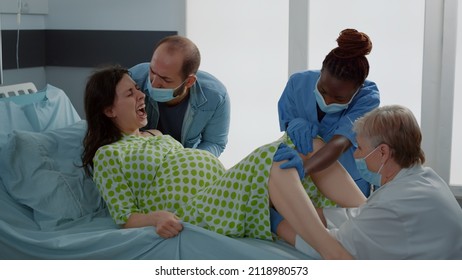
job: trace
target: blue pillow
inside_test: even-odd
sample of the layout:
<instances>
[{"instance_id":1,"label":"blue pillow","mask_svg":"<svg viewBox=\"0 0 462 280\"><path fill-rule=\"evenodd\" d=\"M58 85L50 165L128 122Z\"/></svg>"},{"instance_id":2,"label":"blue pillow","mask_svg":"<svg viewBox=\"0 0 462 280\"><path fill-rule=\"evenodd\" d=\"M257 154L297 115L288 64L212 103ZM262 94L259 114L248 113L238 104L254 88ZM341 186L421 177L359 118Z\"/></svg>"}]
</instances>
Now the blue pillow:
<instances>
[{"instance_id":1,"label":"blue pillow","mask_svg":"<svg viewBox=\"0 0 462 280\"><path fill-rule=\"evenodd\" d=\"M0 153L1 158L0 165L2 180L7 191L14 200L32 209L35 222L43 229L52 229L67 222L75 220L86 215L94 213L104 207L102 199L95 185L90 177L86 176L81 165L81 154L83 150L82 142L86 129L86 122L83 120L63 128L42 132L14 131L9 135L7 143Z\"/></svg>"}]
</instances>

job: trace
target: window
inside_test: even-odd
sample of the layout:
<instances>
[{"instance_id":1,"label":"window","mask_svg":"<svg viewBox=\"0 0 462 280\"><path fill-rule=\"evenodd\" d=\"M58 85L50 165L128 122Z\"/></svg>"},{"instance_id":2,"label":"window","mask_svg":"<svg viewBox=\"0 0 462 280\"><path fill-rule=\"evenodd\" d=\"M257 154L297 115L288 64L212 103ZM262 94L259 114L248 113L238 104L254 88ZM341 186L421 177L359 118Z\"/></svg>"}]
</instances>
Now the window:
<instances>
[{"instance_id":1,"label":"window","mask_svg":"<svg viewBox=\"0 0 462 280\"><path fill-rule=\"evenodd\" d=\"M452 130L452 137L451 160L450 183L452 185L462 186L462 144L462 127L459 122L462 118L462 111L460 109L462 105L462 80L459 78L462 77L462 3L459 2L458 9L457 45L456 52L456 62L455 77L454 94Z\"/></svg>"},{"instance_id":2,"label":"window","mask_svg":"<svg viewBox=\"0 0 462 280\"><path fill-rule=\"evenodd\" d=\"M424 57L425 5L432 4L440 8L446 2L449 8L458 6L458 15L462 14L462 5L458 5L456 0L438 2L415 0L375 0L373 5L367 0L280 1L276 0L244 1L187 0L187 36L198 44L203 58L201 68L217 76L227 86L232 102L232 113L228 147L220 158L226 167L230 167L258 146L275 140L282 134L279 130L277 108L277 102L283 90L289 74L295 71L320 68L324 58L331 49L337 46L336 39L340 31L346 28L354 28L369 35L373 43L373 49L368 58L371 67L368 79L376 82L381 92L381 105L400 104L410 108L423 128L423 137L433 143L426 146L427 163L452 185L462 185L462 144L462 127L456 123L462 118L461 110L454 110L452 126L452 147L442 147L438 138L431 135L437 127L442 126L441 120L433 120L433 113L440 114L444 107L436 109L433 98L435 91L424 88L421 84L428 85L423 78ZM458 21L458 51L462 54L462 19ZM462 55L456 56L456 77L462 77ZM462 107L462 94L454 94L454 108ZM462 92L462 80L455 78L454 93ZM451 155L451 163L442 149ZM434 67L431 59L426 67ZM431 48L430 55L438 55ZM289 42L294 43L295 47L289 47ZM431 28L437 23L430 21ZM294 16L303 18L294 21ZM421 95L427 89L427 95ZM433 75L433 68L429 75Z\"/></svg>"},{"instance_id":3,"label":"window","mask_svg":"<svg viewBox=\"0 0 462 280\"><path fill-rule=\"evenodd\" d=\"M425 1L417 0L402 1L398 0L375 0L373 4L368 0L353 0L349 1L337 0L309 1L309 61L308 65L310 69L320 69L323 60L329 51L337 46L336 40L340 31L346 28L353 28L368 34L373 44L373 49L367 57L370 65L370 71L368 79L376 82L381 94L381 105L385 105L398 103L411 109L418 120L420 120L421 108L422 62L423 49L424 17Z\"/></svg>"},{"instance_id":4,"label":"window","mask_svg":"<svg viewBox=\"0 0 462 280\"><path fill-rule=\"evenodd\" d=\"M228 169L256 148L264 144L274 141L282 135L279 129L277 109L277 102L287 82L288 64L288 25L289 1L271 0L258 0L253 1L241 0L227 1L205 0L187 0L186 35L197 44L201 53L202 60L200 69L211 73L224 83L227 88L231 101L231 121L228 145L220 159Z\"/></svg>"}]
</instances>

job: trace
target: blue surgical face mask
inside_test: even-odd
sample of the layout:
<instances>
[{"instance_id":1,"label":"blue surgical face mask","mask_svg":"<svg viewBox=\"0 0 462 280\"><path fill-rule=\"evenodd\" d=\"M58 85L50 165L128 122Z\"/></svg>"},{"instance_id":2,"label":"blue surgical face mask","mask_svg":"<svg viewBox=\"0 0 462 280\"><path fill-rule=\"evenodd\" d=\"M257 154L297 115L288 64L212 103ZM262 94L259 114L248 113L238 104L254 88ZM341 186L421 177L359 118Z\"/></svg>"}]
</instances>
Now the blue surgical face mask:
<instances>
[{"instance_id":1,"label":"blue surgical face mask","mask_svg":"<svg viewBox=\"0 0 462 280\"><path fill-rule=\"evenodd\" d=\"M180 88L186 81L186 80L182 82L179 86L173 89L161 88L156 88L152 87L152 83L151 82L149 74L148 76L148 84L147 89L148 87L149 96L158 102L166 102L170 101L176 97L175 94L174 96L176 90Z\"/></svg>"},{"instance_id":2,"label":"blue surgical face mask","mask_svg":"<svg viewBox=\"0 0 462 280\"><path fill-rule=\"evenodd\" d=\"M339 112L348 108L349 105L352 101L355 96L359 91L359 87L358 89L353 95L349 102L344 104L334 103L327 105L323 97L319 91L318 88L319 79L318 78L314 91L317 103L320 109L327 114L331 114Z\"/></svg>"},{"instance_id":3,"label":"blue surgical face mask","mask_svg":"<svg viewBox=\"0 0 462 280\"><path fill-rule=\"evenodd\" d=\"M363 179L375 186L381 186L382 177L380 173L380 172L384 165L384 162L376 173L371 171L367 168L366 159L368 157L374 152L376 151L378 147L377 147L372 151L367 155L367 156L363 158L355 159L356 165L359 172Z\"/></svg>"}]
</instances>

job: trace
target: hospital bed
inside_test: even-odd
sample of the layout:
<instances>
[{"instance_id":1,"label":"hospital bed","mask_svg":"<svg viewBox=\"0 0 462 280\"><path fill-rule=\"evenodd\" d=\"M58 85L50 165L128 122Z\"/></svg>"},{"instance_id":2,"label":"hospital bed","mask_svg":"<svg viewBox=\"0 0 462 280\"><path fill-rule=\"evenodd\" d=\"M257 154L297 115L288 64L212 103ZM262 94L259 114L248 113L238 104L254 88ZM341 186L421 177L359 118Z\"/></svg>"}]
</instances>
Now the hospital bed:
<instances>
[{"instance_id":1,"label":"hospital bed","mask_svg":"<svg viewBox=\"0 0 462 280\"><path fill-rule=\"evenodd\" d=\"M311 259L281 240L273 242L248 238L230 238L186 223L184 229L176 238L164 239L156 234L153 227L122 229L115 225L91 178L87 177L81 167L82 140L86 129L86 121L82 120L66 95L61 89L48 85L42 90L37 91L32 83L0 87L0 157L0 259L124 259L209 259L213 260L232 259Z\"/></svg>"}]
</instances>

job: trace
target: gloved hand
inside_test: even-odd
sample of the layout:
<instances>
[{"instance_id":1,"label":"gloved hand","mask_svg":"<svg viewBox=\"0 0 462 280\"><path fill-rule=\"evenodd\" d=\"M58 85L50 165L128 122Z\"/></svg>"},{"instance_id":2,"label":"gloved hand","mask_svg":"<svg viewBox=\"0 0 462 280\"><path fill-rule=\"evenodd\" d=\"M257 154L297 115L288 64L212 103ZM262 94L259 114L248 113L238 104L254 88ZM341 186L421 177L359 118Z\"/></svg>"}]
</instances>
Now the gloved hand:
<instances>
[{"instance_id":1,"label":"gloved hand","mask_svg":"<svg viewBox=\"0 0 462 280\"><path fill-rule=\"evenodd\" d=\"M306 120L302 118L297 118L290 121L287 128L287 133L294 144L297 150L304 155L307 155L308 153L313 151L313 139L317 136L318 132L318 128L317 124L313 124Z\"/></svg>"},{"instance_id":2,"label":"gloved hand","mask_svg":"<svg viewBox=\"0 0 462 280\"><path fill-rule=\"evenodd\" d=\"M270 207L270 222L271 232L277 234L276 229L277 231L277 228L280 223L284 218L284 217L279 214L273 207Z\"/></svg>"},{"instance_id":3,"label":"gloved hand","mask_svg":"<svg viewBox=\"0 0 462 280\"><path fill-rule=\"evenodd\" d=\"M288 160L288 161L280 165L280 169L296 168L301 180L305 177L303 162L300 156L297 151L289 147L285 144L281 143L273 158L273 161L279 162L278 161Z\"/></svg>"}]
</instances>

